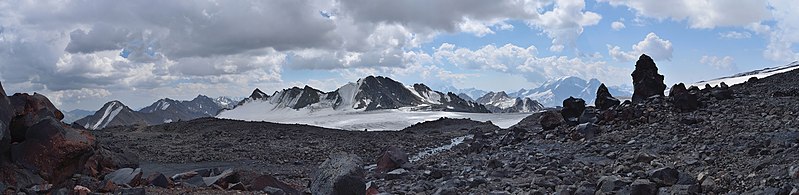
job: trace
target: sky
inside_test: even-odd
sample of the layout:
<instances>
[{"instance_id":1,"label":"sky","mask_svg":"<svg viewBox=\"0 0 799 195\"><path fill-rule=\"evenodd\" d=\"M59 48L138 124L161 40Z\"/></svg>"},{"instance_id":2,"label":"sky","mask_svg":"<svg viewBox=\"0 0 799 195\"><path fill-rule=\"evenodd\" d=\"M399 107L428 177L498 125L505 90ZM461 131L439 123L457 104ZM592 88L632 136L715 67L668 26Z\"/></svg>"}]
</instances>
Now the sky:
<instances>
[{"instance_id":1,"label":"sky","mask_svg":"<svg viewBox=\"0 0 799 195\"><path fill-rule=\"evenodd\" d=\"M669 85L681 82L688 83L730 75L739 72L786 64L799 59L799 5L799 1L787 0L499 0L291 0L249 1L183 0L165 1L147 0L125 1L75 0L44 1L4 0L0 2L0 81L7 92L43 93L62 110L82 109L97 110L106 102L117 99L136 110L162 98L188 100L198 95L247 97L256 87L268 92L305 84L326 92L369 75L387 76L406 84L424 83L434 88L450 86L495 91L537 87L548 80L571 76L587 79L596 78L610 86L631 85L630 74L638 57L643 53L653 57Z\"/></svg>"}]
</instances>

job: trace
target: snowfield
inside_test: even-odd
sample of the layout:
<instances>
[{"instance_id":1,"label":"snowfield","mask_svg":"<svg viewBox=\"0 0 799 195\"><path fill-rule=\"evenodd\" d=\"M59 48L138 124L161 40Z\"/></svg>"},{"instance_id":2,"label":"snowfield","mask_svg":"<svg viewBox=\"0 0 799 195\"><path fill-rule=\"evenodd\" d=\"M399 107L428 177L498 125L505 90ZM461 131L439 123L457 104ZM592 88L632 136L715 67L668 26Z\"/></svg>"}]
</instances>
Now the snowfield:
<instances>
[{"instance_id":1,"label":"snowfield","mask_svg":"<svg viewBox=\"0 0 799 195\"><path fill-rule=\"evenodd\" d=\"M794 62L787 65L769 68L742 73L737 74L732 76L724 77L712 80L706 81L702 81L692 84L702 89L703 89L707 83L711 86L716 86L723 82L730 86L746 82L750 77L764 78L775 74L787 72L799 68L799 62Z\"/></svg>"},{"instance_id":2,"label":"snowfield","mask_svg":"<svg viewBox=\"0 0 799 195\"><path fill-rule=\"evenodd\" d=\"M257 104L266 104L266 102L251 102L248 104L237 108L233 110L227 110L220 113L217 118L251 121L260 121L290 124L304 124L330 128L349 130L400 130L420 122L436 120L442 117L455 118L469 118L476 121L492 121L492 123L502 128L507 128L517 123L532 113L473 113L453 112L431 111L412 111L409 109L401 109L366 111L355 110L343 111L338 111L330 109L313 110L309 109L302 109L298 110L288 109L279 109L275 110L265 109Z\"/></svg>"}]
</instances>

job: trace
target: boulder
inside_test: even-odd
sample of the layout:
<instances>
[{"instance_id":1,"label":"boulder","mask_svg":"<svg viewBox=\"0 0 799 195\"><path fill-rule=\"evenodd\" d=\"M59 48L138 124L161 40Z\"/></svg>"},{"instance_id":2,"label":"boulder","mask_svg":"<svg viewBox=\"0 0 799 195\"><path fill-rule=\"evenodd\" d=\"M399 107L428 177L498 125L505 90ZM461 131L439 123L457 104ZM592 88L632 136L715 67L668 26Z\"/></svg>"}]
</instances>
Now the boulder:
<instances>
[{"instance_id":1,"label":"boulder","mask_svg":"<svg viewBox=\"0 0 799 195\"><path fill-rule=\"evenodd\" d=\"M169 188L172 184L172 183L169 178L167 178L164 174L160 173L154 173L147 177L147 181L148 185L150 185L165 188Z\"/></svg>"},{"instance_id":2,"label":"boulder","mask_svg":"<svg viewBox=\"0 0 799 195\"><path fill-rule=\"evenodd\" d=\"M210 177L203 177L203 181L204 181L206 186L211 186L215 184L219 186L226 187L230 184L232 183L236 183L238 182L237 177L235 173L232 169L226 169L220 173L213 175L208 176Z\"/></svg>"},{"instance_id":3,"label":"boulder","mask_svg":"<svg viewBox=\"0 0 799 195\"><path fill-rule=\"evenodd\" d=\"M585 102L584 100L579 98L575 98L570 96L570 97L564 100L563 101L563 107L561 111L561 114L563 118L568 124L572 125L576 125L577 122L585 109Z\"/></svg>"},{"instance_id":4,"label":"boulder","mask_svg":"<svg viewBox=\"0 0 799 195\"><path fill-rule=\"evenodd\" d=\"M546 130L551 130L556 128L561 125L562 122L563 124L563 118L561 114L559 114L555 111L546 111L541 115L540 119L540 123L543 129Z\"/></svg>"},{"instance_id":5,"label":"boulder","mask_svg":"<svg viewBox=\"0 0 799 195\"><path fill-rule=\"evenodd\" d=\"M598 125L591 123L584 123L577 126L576 126L574 134L572 135L572 139L574 140L578 140L582 138L588 139L592 139L600 133L600 129Z\"/></svg>"},{"instance_id":6,"label":"boulder","mask_svg":"<svg viewBox=\"0 0 799 195\"><path fill-rule=\"evenodd\" d=\"M680 83L674 85L670 90L669 95L675 107L684 112L693 111L697 109L699 105L698 97L686 89L684 83Z\"/></svg>"},{"instance_id":7,"label":"boulder","mask_svg":"<svg viewBox=\"0 0 799 195\"><path fill-rule=\"evenodd\" d=\"M621 101L614 97L610 93L607 87L602 83L597 90L596 95L597 95L595 101L596 108L600 110L606 110L613 107L618 106L621 102Z\"/></svg>"},{"instance_id":8,"label":"boulder","mask_svg":"<svg viewBox=\"0 0 799 195\"><path fill-rule=\"evenodd\" d=\"M257 190L263 191L269 193L269 191L278 191L278 190L284 194L298 195L302 193L285 183L280 181L274 177L270 175L261 175L251 182L249 189L252 190L259 191Z\"/></svg>"},{"instance_id":9,"label":"boulder","mask_svg":"<svg viewBox=\"0 0 799 195\"><path fill-rule=\"evenodd\" d=\"M310 192L313 194L328 194L332 195L355 194L361 195L366 193L365 176L366 176L361 158L353 154L340 154L333 154L326 160L314 171L310 186Z\"/></svg>"},{"instance_id":10,"label":"boulder","mask_svg":"<svg viewBox=\"0 0 799 195\"><path fill-rule=\"evenodd\" d=\"M388 180L399 179L408 174L408 171L404 169L400 168L401 169L396 169L386 173L385 178L386 179Z\"/></svg>"},{"instance_id":11,"label":"boulder","mask_svg":"<svg viewBox=\"0 0 799 195\"><path fill-rule=\"evenodd\" d=\"M649 179L657 184L657 185L662 186L670 186L674 185L678 182L680 174L679 173L676 169L668 167L663 167L665 168L660 168L652 170L648 172L649 176Z\"/></svg>"},{"instance_id":12,"label":"boulder","mask_svg":"<svg viewBox=\"0 0 799 195\"><path fill-rule=\"evenodd\" d=\"M140 168L135 169L129 168L122 168L110 173L105 176L105 181L109 181L117 185L137 186L139 181L140 181L143 173Z\"/></svg>"},{"instance_id":13,"label":"boulder","mask_svg":"<svg viewBox=\"0 0 799 195\"><path fill-rule=\"evenodd\" d=\"M381 173L387 172L401 167L409 162L409 158L407 153L406 153L401 149L397 147L393 146L388 146L383 148L383 152L381 156L377 160L377 165L376 172Z\"/></svg>"},{"instance_id":14,"label":"boulder","mask_svg":"<svg viewBox=\"0 0 799 195\"><path fill-rule=\"evenodd\" d=\"M712 97L713 97L719 100L731 99L734 98L733 93L733 92L726 83L722 82L719 85L719 87L713 88L712 89L710 93Z\"/></svg>"},{"instance_id":15,"label":"boulder","mask_svg":"<svg viewBox=\"0 0 799 195\"><path fill-rule=\"evenodd\" d=\"M633 103L642 102L646 100L650 97L656 95L664 96L664 93L666 86L663 81L665 76L658 74L658 69L653 59L645 54L642 54L637 62L636 61L635 69L631 75L632 76L634 91L632 98Z\"/></svg>"},{"instance_id":16,"label":"boulder","mask_svg":"<svg viewBox=\"0 0 799 195\"><path fill-rule=\"evenodd\" d=\"M10 102L0 82L0 154L6 153L10 147L11 141L11 136L9 128L8 128L12 118L13 114L13 110L10 104ZM0 156L0 160L3 160L5 157L5 155Z\"/></svg>"},{"instance_id":17,"label":"boulder","mask_svg":"<svg viewBox=\"0 0 799 195\"><path fill-rule=\"evenodd\" d=\"M610 192L613 192L619 191L621 190L629 184L631 183L629 178L624 178L617 176L601 176L598 182L598 188L599 188L597 192L602 192L606 194L614 194Z\"/></svg>"},{"instance_id":18,"label":"boulder","mask_svg":"<svg viewBox=\"0 0 799 195\"><path fill-rule=\"evenodd\" d=\"M33 170L45 180L53 184L58 184L70 178L73 174L78 173L86 163L88 156L92 154L95 138L88 132L71 128L51 117L47 117L34 125L26 132L25 141L11 147L11 158L17 164L28 169Z\"/></svg>"},{"instance_id":19,"label":"boulder","mask_svg":"<svg viewBox=\"0 0 799 195\"><path fill-rule=\"evenodd\" d=\"M630 186L630 194L633 195L649 195L656 194L658 189L656 185L650 181L646 179L636 179Z\"/></svg>"}]
</instances>

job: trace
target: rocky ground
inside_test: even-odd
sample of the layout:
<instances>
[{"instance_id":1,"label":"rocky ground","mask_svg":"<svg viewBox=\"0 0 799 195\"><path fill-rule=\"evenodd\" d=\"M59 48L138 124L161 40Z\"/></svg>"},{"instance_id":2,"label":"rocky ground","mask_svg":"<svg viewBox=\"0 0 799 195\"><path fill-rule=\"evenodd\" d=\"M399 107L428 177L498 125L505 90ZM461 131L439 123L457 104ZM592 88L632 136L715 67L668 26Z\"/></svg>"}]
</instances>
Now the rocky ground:
<instances>
[{"instance_id":1,"label":"rocky ground","mask_svg":"<svg viewBox=\"0 0 799 195\"><path fill-rule=\"evenodd\" d=\"M237 170L270 174L303 190L311 178L311 172L331 154L342 152L357 154L362 157L367 164L374 164L385 146L395 146L411 154L415 154L425 149L446 144L453 138L466 135L472 129L486 129L493 130L499 128L489 123L484 123L461 119L441 119L436 121L418 124L399 131L349 131L330 129L305 125L294 125L259 122L250 122L209 118L145 127L141 126L108 128L101 131L92 131L99 142L113 151L128 152L139 157L144 172L160 172L168 175L197 168L220 167L232 167Z\"/></svg>"}]
</instances>

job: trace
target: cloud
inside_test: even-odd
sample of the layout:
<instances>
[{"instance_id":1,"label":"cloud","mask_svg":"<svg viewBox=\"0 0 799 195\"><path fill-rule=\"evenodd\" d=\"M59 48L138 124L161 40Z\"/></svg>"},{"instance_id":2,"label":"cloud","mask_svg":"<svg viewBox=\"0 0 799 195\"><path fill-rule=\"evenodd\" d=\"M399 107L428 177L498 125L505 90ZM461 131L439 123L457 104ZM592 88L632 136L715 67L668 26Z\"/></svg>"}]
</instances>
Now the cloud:
<instances>
[{"instance_id":1,"label":"cloud","mask_svg":"<svg viewBox=\"0 0 799 195\"><path fill-rule=\"evenodd\" d=\"M597 13L588 11L583 11L585 7L585 1L581 0L555 0L553 10L547 11L543 13L537 18L529 21L529 24L542 30L548 37L552 39L552 45L548 50L559 52L566 48L576 48L576 40L582 33L585 26L589 26L596 25L601 20L602 16Z\"/></svg>"},{"instance_id":2,"label":"cloud","mask_svg":"<svg viewBox=\"0 0 799 195\"><path fill-rule=\"evenodd\" d=\"M730 56L719 57L717 56L702 56L701 60L700 58L700 63L708 65L716 69L721 70L728 70L734 68L734 58Z\"/></svg>"},{"instance_id":3,"label":"cloud","mask_svg":"<svg viewBox=\"0 0 799 195\"><path fill-rule=\"evenodd\" d=\"M107 97L111 95L111 91L104 89L96 89L80 88L82 89L70 90L66 90L50 92L44 92L43 94L47 96L50 101L57 106L60 106L69 103L78 103L83 100L94 98L100 98Z\"/></svg>"},{"instance_id":4,"label":"cloud","mask_svg":"<svg viewBox=\"0 0 799 195\"><path fill-rule=\"evenodd\" d=\"M769 19L771 15L768 8L768 2L761 0L675 0L671 1L649 0L596 0L599 2L605 2L615 6L625 6L631 9L639 16L658 19L660 20L667 19L678 21L686 21L691 28L706 29L725 26L743 26Z\"/></svg>"},{"instance_id":5,"label":"cloud","mask_svg":"<svg viewBox=\"0 0 799 195\"><path fill-rule=\"evenodd\" d=\"M571 58L564 56L538 56L538 49L534 46L530 46L526 48L517 46L512 44L507 44L501 47L490 45L474 50L463 48L459 48L452 44L444 43L434 51L433 57L441 63L451 63L462 68L469 69L500 72L521 75L529 81L535 83L541 83L551 79L567 76L576 76L586 78L598 78L610 84L616 84L627 83L627 77L620 77L619 75L627 75L632 70L610 66L602 61L588 61L578 58Z\"/></svg>"},{"instance_id":6,"label":"cloud","mask_svg":"<svg viewBox=\"0 0 799 195\"><path fill-rule=\"evenodd\" d=\"M614 30L618 31L622 29L626 28L625 24L619 21L615 21L611 23L611 28Z\"/></svg>"},{"instance_id":7,"label":"cloud","mask_svg":"<svg viewBox=\"0 0 799 195\"><path fill-rule=\"evenodd\" d=\"M765 58L780 62L787 62L799 60L799 53L794 50L794 45L799 42L799 28L799 14L794 9L799 6L799 2L788 0L772 0L768 3L773 7L772 12L774 17L775 23L773 26L767 26L760 24L752 25L750 28L766 36L769 42L763 53Z\"/></svg>"},{"instance_id":8,"label":"cloud","mask_svg":"<svg viewBox=\"0 0 799 195\"><path fill-rule=\"evenodd\" d=\"M640 54L646 54L656 60L671 60L673 52L673 49L671 41L659 38L659 36L652 32L650 32L644 39L636 44L632 45L632 51L623 51L620 47L611 45L607 45L609 52L609 54L614 60L624 62L633 61L637 59Z\"/></svg>"},{"instance_id":9,"label":"cloud","mask_svg":"<svg viewBox=\"0 0 799 195\"><path fill-rule=\"evenodd\" d=\"M717 35L720 35L718 36L724 39L746 39L751 38L751 33L744 31L741 32L737 31L729 31L725 32L721 32Z\"/></svg>"}]
</instances>

